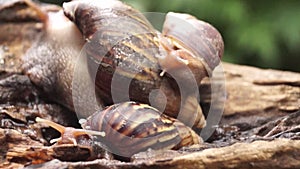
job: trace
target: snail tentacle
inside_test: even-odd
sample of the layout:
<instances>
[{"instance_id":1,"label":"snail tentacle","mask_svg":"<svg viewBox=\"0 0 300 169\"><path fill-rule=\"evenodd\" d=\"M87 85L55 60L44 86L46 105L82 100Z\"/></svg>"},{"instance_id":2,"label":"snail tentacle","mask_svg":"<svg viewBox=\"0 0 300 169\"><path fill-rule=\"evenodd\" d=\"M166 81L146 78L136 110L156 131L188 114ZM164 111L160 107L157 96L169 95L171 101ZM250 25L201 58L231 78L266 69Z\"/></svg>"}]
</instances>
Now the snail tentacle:
<instances>
[{"instance_id":1,"label":"snail tentacle","mask_svg":"<svg viewBox=\"0 0 300 169\"><path fill-rule=\"evenodd\" d=\"M61 133L61 137L54 139L50 140L50 143L63 143L70 142L75 145L77 145L76 137L83 135L89 135L105 137L105 132L96 131L81 129L77 129L70 127L65 127L52 121L40 118L41 117L37 117L36 120L36 122L45 124L53 128L59 132Z\"/></svg>"},{"instance_id":2,"label":"snail tentacle","mask_svg":"<svg viewBox=\"0 0 300 169\"><path fill-rule=\"evenodd\" d=\"M53 128L61 133L64 133L65 132L65 128L67 128L59 124L52 121L48 120L38 117L36 117L35 121L39 123L47 124L49 126Z\"/></svg>"}]
</instances>

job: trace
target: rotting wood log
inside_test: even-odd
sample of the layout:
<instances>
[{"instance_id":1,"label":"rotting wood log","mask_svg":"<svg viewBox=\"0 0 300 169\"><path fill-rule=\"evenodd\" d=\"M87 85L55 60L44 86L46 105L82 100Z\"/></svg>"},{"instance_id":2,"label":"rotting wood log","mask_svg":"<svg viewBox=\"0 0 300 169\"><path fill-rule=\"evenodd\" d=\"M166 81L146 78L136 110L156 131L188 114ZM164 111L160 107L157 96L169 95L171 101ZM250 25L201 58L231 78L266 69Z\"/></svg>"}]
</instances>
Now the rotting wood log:
<instances>
[{"instance_id":1,"label":"rotting wood log","mask_svg":"<svg viewBox=\"0 0 300 169\"><path fill-rule=\"evenodd\" d=\"M102 167L107 168L149 168L149 169L161 167L168 168L254 168L296 168L300 167L300 150L300 140L285 139L284 138L276 139L266 136L264 140L260 140L249 142L251 139L243 143L239 142L228 146L211 148L206 148L203 150L196 148L177 151L170 150L168 151L149 151L140 153L134 156L133 162L122 162L114 160L107 160L103 159L85 162L64 162L56 160L40 164L34 164L42 161L46 161L53 158L53 151L52 147L44 147L39 143L35 146L35 144L31 144L26 147L24 143L26 144L27 137L15 131L14 130L1 130L7 132L0 132L3 140L3 133L5 133L10 138L18 138L16 139L10 139L14 144L21 140L20 146L8 148L7 159L18 159L27 162L32 160L33 165L29 166L28 168L79 168L83 168L87 167L92 168ZM298 139L300 134L299 127L300 121L299 116L300 112L297 112L277 120L279 125L269 125L274 127L273 129L291 124L292 129L299 128L293 133L298 135ZM261 132L261 127L256 130ZM255 139L261 139L260 137Z\"/></svg>"},{"instance_id":2,"label":"rotting wood log","mask_svg":"<svg viewBox=\"0 0 300 169\"><path fill-rule=\"evenodd\" d=\"M245 169L260 168L262 169L267 168L300 168L300 140L294 141L287 139L279 139L273 142L265 141L256 141L252 143L237 143L228 147L208 149L200 152L196 152L172 158L168 159L154 161L148 160L141 161L130 163L119 162L117 161L98 160L87 162L76 162L72 163L68 162L62 162L58 160L54 160L40 165L34 165L27 168L49 168L47 169L54 168L60 169L71 168L87 168L85 167L94 168L135 169L139 168L152 169L161 168L184 169L202 169L210 168L208 169L231 168L241 168Z\"/></svg>"},{"instance_id":3,"label":"rotting wood log","mask_svg":"<svg viewBox=\"0 0 300 169\"><path fill-rule=\"evenodd\" d=\"M300 109L300 74L291 72L275 70L267 70L246 66L236 65L224 63L226 82L227 99L225 104L223 124L224 123L239 123L237 122L251 124L263 119L267 119L271 117L276 117L288 114L289 113L294 112ZM233 116L238 116L239 120L238 120ZM226 120L228 116L231 120Z\"/></svg>"}]
</instances>

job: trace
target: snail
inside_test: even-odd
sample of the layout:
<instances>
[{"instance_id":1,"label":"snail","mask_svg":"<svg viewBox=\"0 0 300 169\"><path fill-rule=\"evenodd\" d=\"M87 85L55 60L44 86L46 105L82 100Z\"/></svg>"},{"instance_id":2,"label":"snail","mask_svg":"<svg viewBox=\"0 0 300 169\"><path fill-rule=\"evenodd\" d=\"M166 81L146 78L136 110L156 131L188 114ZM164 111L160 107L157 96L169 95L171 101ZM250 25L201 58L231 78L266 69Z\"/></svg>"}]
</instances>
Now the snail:
<instances>
[{"instance_id":1,"label":"snail","mask_svg":"<svg viewBox=\"0 0 300 169\"><path fill-rule=\"evenodd\" d=\"M218 63L223 52L223 42L221 36L217 30L208 24L202 22L187 14L179 14L171 13L167 14L165 23L163 33L161 34L153 28L146 18L137 11L119 1L109 1L101 0L97 1L72 1L63 5L65 15L76 24L86 40L85 51L87 56L90 72L95 72L95 82L96 92L105 105L109 105L114 103L113 94L120 96L118 102L127 101L121 97L129 94L129 99L140 102L150 104L149 96L154 89L162 91L153 96L154 100L151 104L155 108L164 107L161 103L161 93L165 95L167 100L165 106L164 113L172 117L177 118L186 124L190 126L201 128L205 126L205 120L198 102L198 86L203 78L208 76ZM192 27L192 32L183 35L180 31L182 23L174 23L174 18L187 20L188 27ZM121 84L126 82L130 82L128 90L113 84ZM195 37L197 41L191 43L189 37L191 36ZM176 30L171 31L172 27Z\"/></svg>"},{"instance_id":2,"label":"snail","mask_svg":"<svg viewBox=\"0 0 300 169\"><path fill-rule=\"evenodd\" d=\"M32 82L51 99L65 106L71 110L75 111L74 99L77 100L88 99L81 102L90 103L87 107L88 111L76 111L80 118L87 118L86 123L82 125L84 130L75 129L69 134L68 130L41 119L36 120L48 124L61 131L62 135L60 143L69 142L76 143L77 134L101 135L102 130L106 135L102 138L98 137L101 142L105 143L120 139L116 134L108 132L125 123L135 132L140 134L141 140L147 140L143 143L139 143L137 148L130 149L130 146L137 143L129 141L124 145L128 150L124 149L116 144L106 146L122 155L127 156L151 148L161 149L160 145L168 149L179 149L180 147L200 143L201 139L190 127L201 128L205 126L205 119L200 106L198 88L203 78L209 76L220 61L224 47L222 38L218 31L210 25L201 21L190 15L184 14L168 13L166 19L162 33L155 30L146 18L140 13L131 7L117 0L78 0L64 3L63 10L51 12L38 11L43 15L44 31L40 38L25 55L23 59L23 72L28 75ZM85 63L81 65L89 76L80 76L80 86L73 83L75 69L78 59L82 54L86 57ZM178 20L187 22L192 31L188 32L181 32L182 24ZM97 101L88 93L84 92L86 88L95 88ZM143 125L135 125L134 119L143 116L141 122L152 121ZM97 125L105 123L105 119L116 123L109 123L110 130ZM128 91L121 87L123 82L130 82ZM82 90L83 96L73 95L74 90ZM126 133L122 137L131 138L130 132L121 131ZM136 102L130 102L121 96L129 94L129 100ZM164 106L163 103L161 93L167 98ZM119 104L111 105L115 102L114 97L118 98ZM149 97L152 93L153 102L149 102ZM151 137L147 141L148 135L157 135L157 137ZM156 109L166 106L162 111ZM120 118L112 118L108 116L115 116ZM196 38L193 42L190 37ZM96 130L91 133L87 130ZM155 90L160 91L153 94Z\"/></svg>"},{"instance_id":3,"label":"snail","mask_svg":"<svg viewBox=\"0 0 300 169\"><path fill-rule=\"evenodd\" d=\"M126 103L115 104L95 113L88 118L82 124L83 129L66 128L56 123L39 118L36 121L47 124L62 133L60 139L54 140L61 144L64 143L70 143L77 144L77 137L85 134L91 136L89 137L96 136L98 137L92 141L98 141L106 147L107 147L110 152L123 157L130 157L134 154L144 151L150 148L156 150L178 149L181 147L202 143L202 139L191 129L176 119L172 118L160 113L157 109L145 104L141 104L134 102L124 102Z\"/></svg>"}]
</instances>

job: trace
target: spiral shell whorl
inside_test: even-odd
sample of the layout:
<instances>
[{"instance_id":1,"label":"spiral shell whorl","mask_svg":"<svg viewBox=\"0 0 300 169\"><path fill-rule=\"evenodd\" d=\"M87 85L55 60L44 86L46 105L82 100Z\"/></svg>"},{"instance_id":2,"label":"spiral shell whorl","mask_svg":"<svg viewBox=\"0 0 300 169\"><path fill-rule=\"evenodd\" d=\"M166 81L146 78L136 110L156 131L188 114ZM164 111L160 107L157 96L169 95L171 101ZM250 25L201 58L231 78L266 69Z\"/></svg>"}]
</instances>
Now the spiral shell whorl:
<instances>
[{"instance_id":1,"label":"spiral shell whorl","mask_svg":"<svg viewBox=\"0 0 300 169\"><path fill-rule=\"evenodd\" d=\"M147 103L149 102L149 93L154 89L159 88L162 79L159 75L160 69L156 56L159 52L155 39L157 32L143 15L137 11L119 1L100 0L98 1L74 1L64 4L64 11L67 16L76 23L85 38L87 43L85 44L84 49L87 55L90 75L95 80L96 92L103 101L108 105L117 102L127 101L130 100L122 96L127 96L132 100ZM130 82L130 86L135 86L125 89L126 82ZM112 94L117 92L117 100ZM123 84L116 87L113 84Z\"/></svg>"},{"instance_id":2,"label":"spiral shell whorl","mask_svg":"<svg viewBox=\"0 0 300 169\"><path fill-rule=\"evenodd\" d=\"M213 71L215 67L219 64L224 51L224 45L222 37L218 30L211 25L203 21L201 21L194 17L188 14L184 14L169 12L166 17L163 28L163 35L171 38L184 47L188 49L193 52L195 56L204 61L204 63L207 68L208 72Z\"/></svg>"},{"instance_id":3,"label":"spiral shell whorl","mask_svg":"<svg viewBox=\"0 0 300 169\"><path fill-rule=\"evenodd\" d=\"M117 30L125 34L129 34L129 35L153 32L153 29L151 25L145 18L143 15L134 9L118 0L96 0L98 1L90 0L83 1L74 1L63 4L63 7L65 15L76 24L83 34L87 40L90 40L95 33L99 31L108 31L106 30L102 30L108 28L112 30ZM127 29L123 21L125 19L129 19L130 21L125 21L127 25L131 22L138 22L138 24L133 24L128 27L131 29ZM105 28L105 25L110 26ZM116 34L113 35L116 36Z\"/></svg>"},{"instance_id":4,"label":"spiral shell whorl","mask_svg":"<svg viewBox=\"0 0 300 169\"><path fill-rule=\"evenodd\" d=\"M83 125L83 128L91 130L102 131L106 133L106 137L100 137L99 140L105 144L112 152L118 155L129 157L138 152L145 151L150 148L155 150L178 149L182 147L200 143L201 139L194 131L177 120L161 114L155 109L145 104L139 104L135 102L124 102L126 103L116 104L94 114L88 118L86 124Z\"/></svg>"}]
</instances>

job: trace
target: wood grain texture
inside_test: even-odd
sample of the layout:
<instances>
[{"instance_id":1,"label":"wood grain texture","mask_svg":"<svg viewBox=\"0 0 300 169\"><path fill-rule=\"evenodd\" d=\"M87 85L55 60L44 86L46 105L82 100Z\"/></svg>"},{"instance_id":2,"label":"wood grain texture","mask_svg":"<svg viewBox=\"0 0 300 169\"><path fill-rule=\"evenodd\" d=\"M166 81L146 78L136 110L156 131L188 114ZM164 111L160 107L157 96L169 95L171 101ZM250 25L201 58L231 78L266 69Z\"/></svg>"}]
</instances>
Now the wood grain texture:
<instances>
[{"instance_id":1,"label":"wood grain texture","mask_svg":"<svg viewBox=\"0 0 300 169\"><path fill-rule=\"evenodd\" d=\"M272 142L266 141L256 141L252 143L238 143L231 146L220 148L215 148L176 157L162 161L159 160L155 161L148 160L132 163L125 163L116 161L98 160L87 162L77 162L73 163L67 162L62 162L57 160L53 160L42 165L31 167L42 168L46 167L49 168L83 168L87 167L94 168L103 168L126 169L134 169L139 168L152 169L161 168L184 169L204 169L208 168L213 169L226 168L235 169L241 168L245 169L260 168L300 168L300 141L294 141L287 139L280 139Z\"/></svg>"},{"instance_id":2,"label":"wood grain texture","mask_svg":"<svg viewBox=\"0 0 300 169\"><path fill-rule=\"evenodd\" d=\"M289 113L294 112L300 109L300 74L298 73L267 69L263 69L247 66L224 63L223 65L225 71L227 99L225 103L224 116L223 123L246 123L250 124L260 120L264 121L270 118L285 115Z\"/></svg>"}]
</instances>

